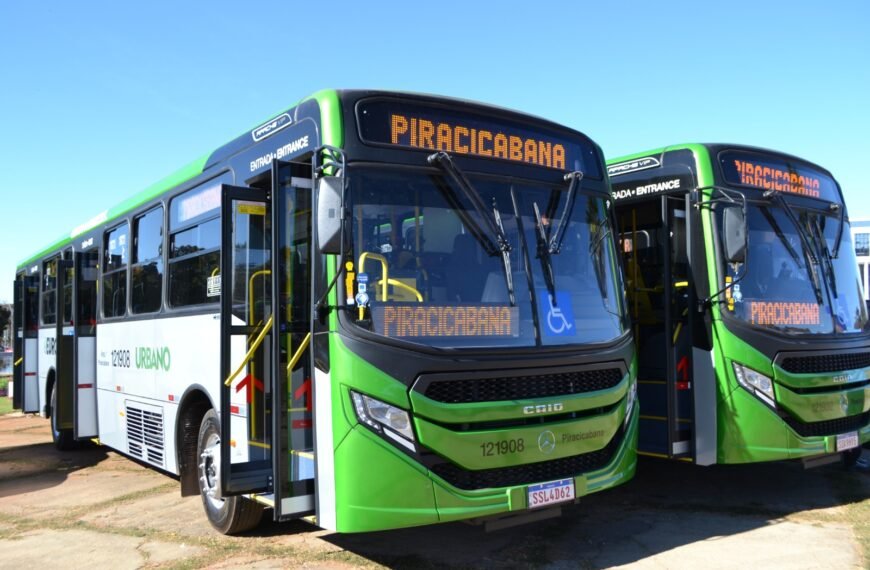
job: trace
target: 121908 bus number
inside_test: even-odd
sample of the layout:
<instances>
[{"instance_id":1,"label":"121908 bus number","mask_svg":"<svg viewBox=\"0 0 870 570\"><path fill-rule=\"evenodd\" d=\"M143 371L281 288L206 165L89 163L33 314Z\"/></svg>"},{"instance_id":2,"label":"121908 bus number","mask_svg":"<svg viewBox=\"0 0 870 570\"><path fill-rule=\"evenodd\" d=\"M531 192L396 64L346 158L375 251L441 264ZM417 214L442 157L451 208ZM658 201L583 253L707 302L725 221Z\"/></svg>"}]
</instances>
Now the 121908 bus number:
<instances>
[{"instance_id":1,"label":"121908 bus number","mask_svg":"<svg viewBox=\"0 0 870 570\"><path fill-rule=\"evenodd\" d=\"M119 367L130 368L131 360L130 350L111 350L112 364L113 367Z\"/></svg>"},{"instance_id":2,"label":"121908 bus number","mask_svg":"<svg viewBox=\"0 0 870 570\"><path fill-rule=\"evenodd\" d=\"M505 440L496 442L485 442L480 445L483 457L510 454L524 451L524 441L521 437L520 439Z\"/></svg>"}]
</instances>

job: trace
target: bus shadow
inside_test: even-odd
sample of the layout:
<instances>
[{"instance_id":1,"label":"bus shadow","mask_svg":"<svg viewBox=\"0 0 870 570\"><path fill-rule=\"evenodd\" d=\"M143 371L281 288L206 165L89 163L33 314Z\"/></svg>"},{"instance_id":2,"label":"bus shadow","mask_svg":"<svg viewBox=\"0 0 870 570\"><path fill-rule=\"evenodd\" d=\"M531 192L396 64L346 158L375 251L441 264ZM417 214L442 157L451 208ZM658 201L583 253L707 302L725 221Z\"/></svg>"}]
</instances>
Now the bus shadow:
<instances>
[{"instance_id":1,"label":"bus shadow","mask_svg":"<svg viewBox=\"0 0 870 570\"><path fill-rule=\"evenodd\" d=\"M582 499L580 503L564 508L560 518L488 533L479 527L456 523L393 531L350 535L328 535L323 539L375 562L392 568L495 567L536 567L541 566L603 568L632 563L694 543L727 539L747 532L785 524L785 518L792 514L844 506L870 497L870 475L860 472L846 472L838 465L806 470L797 462L732 466L699 467L684 463L640 458L638 476L626 485Z\"/></svg>"},{"instance_id":2,"label":"bus shadow","mask_svg":"<svg viewBox=\"0 0 870 570\"><path fill-rule=\"evenodd\" d=\"M57 450L51 442L46 443L35 443L19 446L0 448L0 498L10 497L19 494L35 492L62 484L72 473L98 465L108 457L108 449L88 443L82 444L82 448L66 452Z\"/></svg>"}]
</instances>

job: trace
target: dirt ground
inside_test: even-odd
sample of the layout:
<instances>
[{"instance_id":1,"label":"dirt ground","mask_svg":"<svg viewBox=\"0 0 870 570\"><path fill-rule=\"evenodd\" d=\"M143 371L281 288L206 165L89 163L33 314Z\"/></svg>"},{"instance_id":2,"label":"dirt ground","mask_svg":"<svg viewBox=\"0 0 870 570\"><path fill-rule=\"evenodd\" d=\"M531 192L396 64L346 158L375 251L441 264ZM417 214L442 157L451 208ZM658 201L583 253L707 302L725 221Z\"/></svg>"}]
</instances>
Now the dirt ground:
<instances>
[{"instance_id":1,"label":"dirt ground","mask_svg":"<svg viewBox=\"0 0 870 570\"><path fill-rule=\"evenodd\" d=\"M806 471L797 463L701 468L675 462L641 460L637 478L619 489L586 498L565 509L560 518L495 532L462 523L360 535L335 535L302 522L278 525L270 522L244 537L223 537L210 530L198 497L180 499L176 480L103 448L94 447L66 454L53 450L46 420L15 414L0 416L0 567L15 568L62 565L67 568L346 568L369 567L414 568L613 568L870 568L870 474L829 466Z\"/></svg>"}]
</instances>

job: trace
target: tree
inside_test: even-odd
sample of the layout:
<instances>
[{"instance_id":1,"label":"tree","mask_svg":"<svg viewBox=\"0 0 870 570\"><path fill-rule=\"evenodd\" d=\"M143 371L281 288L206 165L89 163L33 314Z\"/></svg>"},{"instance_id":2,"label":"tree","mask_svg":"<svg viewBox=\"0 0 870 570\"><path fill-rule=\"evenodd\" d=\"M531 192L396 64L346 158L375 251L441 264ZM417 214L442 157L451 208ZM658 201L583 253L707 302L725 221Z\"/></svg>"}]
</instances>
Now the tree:
<instances>
[{"instance_id":1,"label":"tree","mask_svg":"<svg viewBox=\"0 0 870 570\"><path fill-rule=\"evenodd\" d=\"M2 346L2 342L4 338L12 339L11 331L7 338L6 331L7 328L10 324L12 312L12 305L0 304L0 346Z\"/></svg>"}]
</instances>

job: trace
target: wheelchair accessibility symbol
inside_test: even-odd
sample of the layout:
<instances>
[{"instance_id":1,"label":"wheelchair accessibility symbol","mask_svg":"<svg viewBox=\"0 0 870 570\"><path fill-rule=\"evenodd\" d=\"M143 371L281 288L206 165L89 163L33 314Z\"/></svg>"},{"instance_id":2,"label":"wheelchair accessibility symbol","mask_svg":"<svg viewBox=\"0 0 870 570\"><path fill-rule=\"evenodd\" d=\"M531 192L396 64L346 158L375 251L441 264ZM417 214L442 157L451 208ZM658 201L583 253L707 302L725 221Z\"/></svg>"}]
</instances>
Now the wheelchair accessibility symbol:
<instances>
[{"instance_id":1,"label":"wheelchair accessibility symbol","mask_svg":"<svg viewBox=\"0 0 870 570\"><path fill-rule=\"evenodd\" d=\"M550 309L547 315L547 323L550 330L555 334L560 334L567 330L571 329L573 325L567 321L561 309L549 302Z\"/></svg>"},{"instance_id":2,"label":"wheelchair accessibility symbol","mask_svg":"<svg viewBox=\"0 0 870 570\"><path fill-rule=\"evenodd\" d=\"M548 291L544 290L538 292L539 305L541 310L539 314L546 314L546 327L544 327L544 334L548 336L572 336L576 334L574 322L574 318L570 295L562 292L556 292L555 304Z\"/></svg>"}]
</instances>

